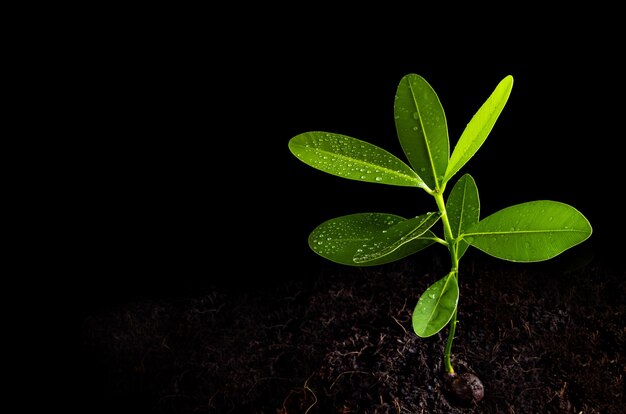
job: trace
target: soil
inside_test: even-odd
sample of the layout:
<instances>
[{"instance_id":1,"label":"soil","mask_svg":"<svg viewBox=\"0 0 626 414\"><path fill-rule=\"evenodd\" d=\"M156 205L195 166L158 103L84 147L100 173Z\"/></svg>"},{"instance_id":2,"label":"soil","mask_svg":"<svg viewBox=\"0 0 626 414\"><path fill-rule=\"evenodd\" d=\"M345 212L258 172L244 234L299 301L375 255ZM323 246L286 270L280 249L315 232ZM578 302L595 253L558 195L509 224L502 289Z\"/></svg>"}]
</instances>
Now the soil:
<instances>
[{"instance_id":1,"label":"soil","mask_svg":"<svg viewBox=\"0 0 626 414\"><path fill-rule=\"evenodd\" d=\"M621 414L625 413L626 320L624 272L616 266L576 253L538 264L509 263L479 254L469 254L461 261L459 316L452 361L457 373L473 373L484 383L484 399L468 407L451 402L443 390L442 355L448 328L427 339L416 337L411 328L411 312L422 291L445 272L445 260L421 255L378 267L347 267L323 262L311 277L288 279L264 287L259 283L248 289L222 285L208 286L192 294L125 301L91 309L82 318L81 349L83 412L184 413L269 413L273 414L326 413L547 413Z\"/></svg>"}]
</instances>

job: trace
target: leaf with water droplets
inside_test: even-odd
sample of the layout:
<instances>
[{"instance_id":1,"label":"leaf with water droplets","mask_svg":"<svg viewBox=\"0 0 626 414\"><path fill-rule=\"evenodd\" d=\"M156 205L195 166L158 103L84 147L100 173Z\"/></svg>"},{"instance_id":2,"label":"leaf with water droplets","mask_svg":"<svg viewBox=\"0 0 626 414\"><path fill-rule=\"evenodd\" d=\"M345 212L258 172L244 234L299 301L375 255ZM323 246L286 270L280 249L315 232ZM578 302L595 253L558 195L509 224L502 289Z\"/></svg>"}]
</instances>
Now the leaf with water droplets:
<instances>
[{"instance_id":1,"label":"leaf with water droplets","mask_svg":"<svg viewBox=\"0 0 626 414\"><path fill-rule=\"evenodd\" d=\"M449 141L446 117L442 106L436 93L424 78L416 74L408 74L402 78L398 86L394 107L395 122L398 137L404 152L410 164L415 171L420 171L420 176L431 189L439 188L439 177L444 175L449 157Z\"/></svg>"},{"instance_id":2,"label":"leaf with water droplets","mask_svg":"<svg viewBox=\"0 0 626 414\"><path fill-rule=\"evenodd\" d=\"M478 191L476 184L472 176L465 174L460 178L452 189L446 203L446 209L450 223L451 229L454 237L457 238L468 228L479 222L480 206ZM461 258L469 246L468 242L464 240L460 240L458 244L457 257Z\"/></svg>"},{"instance_id":3,"label":"leaf with water droplets","mask_svg":"<svg viewBox=\"0 0 626 414\"><path fill-rule=\"evenodd\" d=\"M424 188L425 184L415 171L405 163L394 155L379 147L364 141L344 135L328 132L313 131L303 133L291 138L288 145L290 150L298 159L312 167L330 174L349 179L384 184Z\"/></svg>"},{"instance_id":4,"label":"leaf with water droplets","mask_svg":"<svg viewBox=\"0 0 626 414\"><path fill-rule=\"evenodd\" d=\"M496 212L481 220L475 225L466 230L463 236L472 245L488 254L501 259L517 262L534 262L546 260L556 256L587 239L592 233L592 228L588 220L575 208L563 203L549 200L541 200L528 202L508 207Z\"/></svg>"},{"instance_id":5,"label":"leaf with water droplets","mask_svg":"<svg viewBox=\"0 0 626 414\"><path fill-rule=\"evenodd\" d=\"M491 131L509 98L512 89L513 81L513 77L510 74L500 81L493 92L478 110L467 125L457 143L453 151L445 173L444 182L448 182L452 176L458 172L474 155L484 142Z\"/></svg>"},{"instance_id":6,"label":"leaf with water droplets","mask_svg":"<svg viewBox=\"0 0 626 414\"><path fill-rule=\"evenodd\" d=\"M457 307L459 295L458 282L454 273L450 272L449 274L428 287L420 297L414 309L412 316L412 325L415 333L421 337L428 337L434 335L446 326L451 319Z\"/></svg>"},{"instance_id":7,"label":"leaf with water droplets","mask_svg":"<svg viewBox=\"0 0 626 414\"><path fill-rule=\"evenodd\" d=\"M355 266L370 266L388 263L399 260L423 249L434 243L435 235L429 231L423 233L421 237L415 238L404 244L394 251L389 253L374 260L363 262L355 262L353 258L355 254L374 239L386 233L392 227L408 220L396 215L384 213L357 213L334 218L326 221L317 226L311 233L308 240L309 245L314 252L331 261L341 264Z\"/></svg>"},{"instance_id":8,"label":"leaf with water droplets","mask_svg":"<svg viewBox=\"0 0 626 414\"><path fill-rule=\"evenodd\" d=\"M433 226L438 221L440 214L435 212L422 215L403 221L399 222L365 243L357 251L353 258L355 263L361 263L370 262L390 254L405 244L421 236Z\"/></svg>"}]
</instances>

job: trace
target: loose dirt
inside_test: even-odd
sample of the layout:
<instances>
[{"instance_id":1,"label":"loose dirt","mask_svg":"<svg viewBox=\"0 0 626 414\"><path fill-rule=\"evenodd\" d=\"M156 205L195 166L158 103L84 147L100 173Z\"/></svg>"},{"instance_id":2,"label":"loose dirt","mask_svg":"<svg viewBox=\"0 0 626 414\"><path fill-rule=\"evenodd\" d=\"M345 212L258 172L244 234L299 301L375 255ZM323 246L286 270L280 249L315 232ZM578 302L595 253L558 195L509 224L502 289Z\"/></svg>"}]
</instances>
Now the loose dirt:
<instances>
[{"instance_id":1,"label":"loose dirt","mask_svg":"<svg viewBox=\"0 0 626 414\"><path fill-rule=\"evenodd\" d=\"M273 414L322 413L548 413L623 414L626 403L624 396L626 322L624 271L592 260L555 260L549 264L516 264L476 255L461 261L459 319L453 350L453 364L458 373L474 373L483 382L485 394L481 402L466 408L450 402L443 391L442 356L448 328L427 339L418 338L411 329L411 314L421 292L445 273L445 261L416 258L372 268L350 268L329 263L321 267L315 277L248 289L213 287L188 297L143 299L100 308L87 313L83 319L81 353L83 376L84 412L217 413L269 413Z\"/></svg>"}]
</instances>

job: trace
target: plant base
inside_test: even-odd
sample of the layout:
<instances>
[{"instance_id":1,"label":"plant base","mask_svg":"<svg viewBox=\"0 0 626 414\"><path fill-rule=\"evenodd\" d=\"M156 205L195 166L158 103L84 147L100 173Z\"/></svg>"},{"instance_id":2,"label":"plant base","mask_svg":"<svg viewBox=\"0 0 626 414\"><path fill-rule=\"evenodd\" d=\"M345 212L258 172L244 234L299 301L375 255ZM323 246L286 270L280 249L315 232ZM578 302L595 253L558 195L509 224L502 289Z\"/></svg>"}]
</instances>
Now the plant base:
<instances>
[{"instance_id":1,"label":"plant base","mask_svg":"<svg viewBox=\"0 0 626 414\"><path fill-rule=\"evenodd\" d=\"M484 395L484 387L480 379L476 375L466 372L461 374L451 373L446 373L444 378L445 384L445 391L450 402L458 405L469 406L477 403L483 399Z\"/></svg>"}]
</instances>

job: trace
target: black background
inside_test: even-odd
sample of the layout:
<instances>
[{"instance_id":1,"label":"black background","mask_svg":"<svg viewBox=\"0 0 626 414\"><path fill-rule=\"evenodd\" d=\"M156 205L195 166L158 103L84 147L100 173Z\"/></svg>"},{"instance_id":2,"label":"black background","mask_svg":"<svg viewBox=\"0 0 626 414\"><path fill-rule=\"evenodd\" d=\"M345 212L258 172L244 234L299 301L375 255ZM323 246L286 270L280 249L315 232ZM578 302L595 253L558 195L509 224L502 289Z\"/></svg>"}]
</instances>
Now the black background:
<instances>
[{"instance_id":1,"label":"black background","mask_svg":"<svg viewBox=\"0 0 626 414\"><path fill-rule=\"evenodd\" d=\"M288 150L288 139L304 131L319 130L341 133L374 143L405 159L396 137L393 115L394 94L401 77L411 72L423 76L436 90L447 116L451 149L474 113L506 74L515 77L511 96L488 139L462 171L474 175L480 192L482 217L515 203L548 198L573 205L589 219L595 231L584 247L601 260L613 260L620 253L619 236L623 231L621 166L623 67L611 31L588 33L579 29L513 41L504 34L489 38L455 36L434 46L429 42L384 40L376 33L365 36L347 31L340 36L321 39L308 26L289 25L275 32L250 32L241 37L182 22L172 25L143 25L120 32L111 28L89 42L72 72L80 142L68 188L75 201L69 211L77 226L75 259L70 281L84 310L141 297L184 295L215 285L243 290L313 275L321 261L308 249L307 235L321 221L347 213L378 211L410 216L434 210L433 200L418 190L344 180L312 169L295 158Z\"/></svg>"},{"instance_id":2,"label":"black background","mask_svg":"<svg viewBox=\"0 0 626 414\"><path fill-rule=\"evenodd\" d=\"M420 74L434 87L446 112L452 148L473 114L507 74L515 77L512 94L488 139L462 171L475 177L481 197L482 217L514 203L549 198L574 205L589 219L595 232L582 246L599 260L620 262L624 230L622 162L624 74L619 13L595 9L526 17L514 10L462 25L447 15L424 10L394 10L389 20L377 9L367 18L306 4L300 10L236 5L241 10L169 9L165 6L102 8L40 10L41 14L11 34L11 45L21 53L6 64L19 71L6 80L18 93L10 98L7 120L16 124L19 153L7 151L7 161L18 165L9 171L8 185L18 187L14 204L18 230L7 254L15 262L17 286L6 287L15 317L6 337L28 355L14 359L28 392L23 404L57 384L53 398L74 399L73 387L84 379L69 369L86 316L135 300L197 296L216 286L241 292L315 276L324 262L308 248L307 234L323 220L347 213L378 211L410 216L434 210L433 200L417 190L344 180L312 169L295 158L288 150L288 140L301 132L320 130L341 133L372 142L404 159L395 132L392 103L399 80L408 73ZM73 384L67 387L61 377L70 376Z\"/></svg>"}]
</instances>

